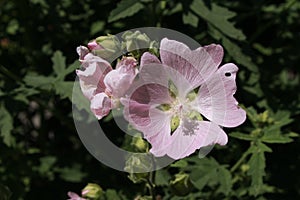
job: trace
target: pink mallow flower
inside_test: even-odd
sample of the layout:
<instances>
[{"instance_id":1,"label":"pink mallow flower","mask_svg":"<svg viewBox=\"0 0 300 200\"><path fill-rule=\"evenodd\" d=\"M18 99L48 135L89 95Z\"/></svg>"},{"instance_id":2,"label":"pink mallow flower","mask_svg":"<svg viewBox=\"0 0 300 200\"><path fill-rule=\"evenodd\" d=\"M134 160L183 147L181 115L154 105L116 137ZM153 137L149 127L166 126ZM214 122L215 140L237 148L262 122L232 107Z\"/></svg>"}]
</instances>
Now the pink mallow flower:
<instances>
[{"instance_id":1,"label":"pink mallow flower","mask_svg":"<svg viewBox=\"0 0 300 200\"><path fill-rule=\"evenodd\" d=\"M93 53L88 53L81 62L83 70L77 70L76 72L79 78L81 89L85 97L89 99L91 103L90 107L95 116L100 119L109 114L110 110L117 107L119 103L119 99L126 91L129 87L135 77L136 73L136 60L131 57L124 57L117 65L116 69L113 70L110 64L105 60L99 57L92 54Z\"/></svg>"},{"instance_id":2,"label":"pink mallow flower","mask_svg":"<svg viewBox=\"0 0 300 200\"><path fill-rule=\"evenodd\" d=\"M124 106L124 116L136 129L142 132L144 137L152 146L150 151L153 155L158 157L166 155L174 159L181 159L191 154L202 147L208 146L216 144L225 145L228 140L227 136L221 127L235 127L243 123L247 117L245 111L238 106L238 103L233 96L236 90L235 78L238 70L237 66L231 63L226 64L218 68L223 58L223 50L221 46L213 44L206 46L191 50L184 44L173 40L169 40L165 38L161 41L160 50L160 60L155 56L147 52L142 55L139 74L139 78L129 90L126 98L122 98L121 101Z\"/></svg>"},{"instance_id":3,"label":"pink mallow flower","mask_svg":"<svg viewBox=\"0 0 300 200\"><path fill-rule=\"evenodd\" d=\"M86 199L81 197L77 194L73 192L68 192L68 196L71 197L67 200L88 200Z\"/></svg>"}]
</instances>

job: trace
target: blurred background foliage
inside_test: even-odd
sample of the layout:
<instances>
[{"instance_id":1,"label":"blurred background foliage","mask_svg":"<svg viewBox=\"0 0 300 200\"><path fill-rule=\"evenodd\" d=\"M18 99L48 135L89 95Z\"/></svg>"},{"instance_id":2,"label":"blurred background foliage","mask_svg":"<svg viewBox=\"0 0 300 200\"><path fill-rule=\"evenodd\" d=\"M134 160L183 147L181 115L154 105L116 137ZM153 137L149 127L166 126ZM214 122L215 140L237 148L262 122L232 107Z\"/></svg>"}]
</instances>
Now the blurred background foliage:
<instances>
[{"instance_id":1,"label":"blurred background foliage","mask_svg":"<svg viewBox=\"0 0 300 200\"><path fill-rule=\"evenodd\" d=\"M128 174L116 171L101 164L89 154L80 141L73 123L71 112L71 102L73 82L76 76L74 71L79 65L76 47L89 41L95 37L109 33L114 34L133 28L149 26L163 27L179 31L193 38L203 45L213 43L221 43L225 50L224 62L233 62L239 65L237 98L247 110L248 120L238 128L226 130L229 135L229 144L224 147L217 147L204 159L193 156L175 163L166 169L156 172L156 198L171 199L300 199L300 153L299 149L300 141L297 134L300 130L300 92L299 78L300 50L300 2L296 0L276 1L261 0L238 1L174 0L136 0L108 1L84 0L80 1L64 0L59 1L41 0L0 0L0 170L0 199L66 199L68 190L78 192L89 182L97 183L104 189L106 199L133 199L139 195L148 195L144 183L134 184L127 178ZM111 140L122 141L123 135L118 136L117 130L112 123L106 123L107 129L115 134Z\"/></svg>"}]
</instances>

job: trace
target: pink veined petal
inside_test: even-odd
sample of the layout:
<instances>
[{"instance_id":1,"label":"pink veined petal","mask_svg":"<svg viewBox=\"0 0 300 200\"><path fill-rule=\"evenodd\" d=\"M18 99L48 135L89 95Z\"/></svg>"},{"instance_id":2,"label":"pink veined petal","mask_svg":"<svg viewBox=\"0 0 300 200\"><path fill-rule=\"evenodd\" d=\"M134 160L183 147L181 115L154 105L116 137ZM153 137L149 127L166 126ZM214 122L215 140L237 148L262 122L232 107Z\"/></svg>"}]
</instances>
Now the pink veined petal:
<instances>
[{"instance_id":1,"label":"pink veined petal","mask_svg":"<svg viewBox=\"0 0 300 200\"><path fill-rule=\"evenodd\" d=\"M161 64L160 60L154 55L148 52L146 52L142 55L140 65L143 66L149 64L153 64L158 63L156 64Z\"/></svg>"},{"instance_id":2,"label":"pink veined petal","mask_svg":"<svg viewBox=\"0 0 300 200\"><path fill-rule=\"evenodd\" d=\"M236 90L236 84L235 80L238 67L232 63L228 63L219 68L217 72L211 76L209 80L204 83L200 88L198 92L198 96L194 104L194 109L198 110L202 114L208 119L213 122L222 126L227 127L235 127L241 124L245 121L246 117L246 112L238 106L238 103L234 97Z\"/></svg>"},{"instance_id":3,"label":"pink veined petal","mask_svg":"<svg viewBox=\"0 0 300 200\"><path fill-rule=\"evenodd\" d=\"M210 122L206 121L192 121L192 123L188 122L182 123L173 134L171 138L171 142L170 143L165 151L168 156L174 159L180 159L188 156L193 153L198 149L208 146L216 144L225 145L228 140L226 133L218 126Z\"/></svg>"},{"instance_id":4,"label":"pink veined petal","mask_svg":"<svg viewBox=\"0 0 300 200\"><path fill-rule=\"evenodd\" d=\"M89 99L90 99L97 93L104 92L105 88L105 86L103 80L105 76L108 72L112 70L112 69L108 62L96 56L91 55L93 54L89 54L85 56L85 60L82 61L82 65L85 69L84 71L80 70L76 70L76 72L79 78L81 89L84 95Z\"/></svg>"},{"instance_id":5,"label":"pink veined petal","mask_svg":"<svg viewBox=\"0 0 300 200\"><path fill-rule=\"evenodd\" d=\"M143 133L146 139L162 132L161 130L166 126L170 127L170 114L157 109L157 108L151 106L147 104L141 104L135 101L130 100L125 98L121 98L121 102L124 106L124 116L127 121L129 121L132 126Z\"/></svg>"},{"instance_id":6,"label":"pink veined petal","mask_svg":"<svg viewBox=\"0 0 300 200\"><path fill-rule=\"evenodd\" d=\"M165 38L161 41L160 50L160 55L162 63L175 69L183 75L194 88L197 87L210 77L217 69L222 59L223 55L223 48L219 45L212 44L207 46L197 48L196 50L191 50L184 44L180 42L173 40L169 40Z\"/></svg>"},{"instance_id":7,"label":"pink veined petal","mask_svg":"<svg viewBox=\"0 0 300 200\"><path fill-rule=\"evenodd\" d=\"M104 93L98 93L100 94L96 94L91 100L91 104L90 106L91 110L94 114L99 120L105 116L108 115L112 107L111 106L111 99Z\"/></svg>"}]
</instances>

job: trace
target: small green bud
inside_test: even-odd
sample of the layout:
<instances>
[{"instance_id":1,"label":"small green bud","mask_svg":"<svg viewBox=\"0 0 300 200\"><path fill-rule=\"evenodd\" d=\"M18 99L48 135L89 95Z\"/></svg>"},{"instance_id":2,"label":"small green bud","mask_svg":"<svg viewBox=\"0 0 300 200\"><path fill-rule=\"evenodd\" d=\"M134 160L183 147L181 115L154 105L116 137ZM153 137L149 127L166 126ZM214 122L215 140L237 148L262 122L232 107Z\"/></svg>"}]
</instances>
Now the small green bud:
<instances>
[{"instance_id":1,"label":"small green bud","mask_svg":"<svg viewBox=\"0 0 300 200\"><path fill-rule=\"evenodd\" d=\"M184 196L186 195L192 190L193 186L191 182L190 181L189 175L185 173L180 173L175 175L175 179L170 181L170 184L171 190L175 195L180 196Z\"/></svg>"},{"instance_id":2,"label":"small green bud","mask_svg":"<svg viewBox=\"0 0 300 200\"><path fill-rule=\"evenodd\" d=\"M86 198L90 198L94 200L98 200L103 194L103 191L101 187L97 184L92 183L88 183L88 184L82 191L82 196Z\"/></svg>"},{"instance_id":3,"label":"small green bud","mask_svg":"<svg viewBox=\"0 0 300 200\"><path fill-rule=\"evenodd\" d=\"M140 183L138 182L146 181L149 175L150 174L145 171L150 171L152 166L152 161L150 157L148 156L143 155L139 154L134 154L128 158L126 162L126 166L125 166L124 170L129 173L129 179L135 183Z\"/></svg>"},{"instance_id":4,"label":"small green bud","mask_svg":"<svg viewBox=\"0 0 300 200\"><path fill-rule=\"evenodd\" d=\"M121 45L117 37L113 35L109 35L109 34L106 36L101 36L97 38L96 39L97 44L98 44L103 48L101 49L93 50L94 53L104 59L109 61L113 61L114 60L121 55L122 55L121 49Z\"/></svg>"},{"instance_id":5,"label":"small green bud","mask_svg":"<svg viewBox=\"0 0 300 200\"><path fill-rule=\"evenodd\" d=\"M241 164L241 168L242 172L247 172L250 168L251 167L247 164L243 164L242 166Z\"/></svg>"}]
</instances>

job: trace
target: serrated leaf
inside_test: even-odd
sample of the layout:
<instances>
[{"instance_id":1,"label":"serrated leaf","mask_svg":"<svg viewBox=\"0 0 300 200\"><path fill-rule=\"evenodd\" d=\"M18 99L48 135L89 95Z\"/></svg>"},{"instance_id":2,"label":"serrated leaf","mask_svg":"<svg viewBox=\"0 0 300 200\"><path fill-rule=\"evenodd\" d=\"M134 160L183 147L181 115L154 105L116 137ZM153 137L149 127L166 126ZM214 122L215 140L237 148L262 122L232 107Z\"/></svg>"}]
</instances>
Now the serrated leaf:
<instances>
[{"instance_id":1,"label":"serrated leaf","mask_svg":"<svg viewBox=\"0 0 300 200\"><path fill-rule=\"evenodd\" d=\"M179 161L174 162L176 163L171 164L171 167L180 168L184 168L188 166L188 165L187 161L183 160L179 160Z\"/></svg>"},{"instance_id":2,"label":"serrated leaf","mask_svg":"<svg viewBox=\"0 0 300 200\"><path fill-rule=\"evenodd\" d=\"M50 91L53 87L53 83L55 82L55 78L50 76L51 77L48 77L40 75L35 75L29 74L25 76L24 79L23 79L26 84L35 88L39 88L42 89Z\"/></svg>"},{"instance_id":3,"label":"serrated leaf","mask_svg":"<svg viewBox=\"0 0 300 200\"><path fill-rule=\"evenodd\" d=\"M55 73L59 76L62 72L63 73L66 67L66 62L65 64L66 59L63 55L61 51L56 51L52 57L51 59L53 63L53 69Z\"/></svg>"},{"instance_id":4,"label":"serrated leaf","mask_svg":"<svg viewBox=\"0 0 300 200\"><path fill-rule=\"evenodd\" d=\"M255 152L254 150L253 154L252 154L248 163L249 166L248 175L252 176L251 177L251 185L249 189L249 193L252 195L256 196L262 193L263 193L262 186L263 188L263 178L265 175L265 168L266 164L265 161L265 157L264 152L259 149L261 148L254 148Z\"/></svg>"},{"instance_id":5,"label":"serrated leaf","mask_svg":"<svg viewBox=\"0 0 300 200\"><path fill-rule=\"evenodd\" d=\"M188 14L183 14L183 23L186 24L191 25L193 27L197 28L199 20L199 18L191 12L186 13Z\"/></svg>"},{"instance_id":6,"label":"serrated leaf","mask_svg":"<svg viewBox=\"0 0 300 200\"><path fill-rule=\"evenodd\" d=\"M156 173L156 177L155 179L156 185L161 186L165 186L169 185L169 182L171 178L170 174L165 170L161 169L163 170L159 170L154 173Z\"/></svg>"},{"instance_id":7,"label":"serrated leaf","mask_svg":"<svg viewBox=\"0 0 300 200\"><path fill-rule=\"evenodd\" d=\"M249 188L250 192L252 195L256 196L261 193L261 188L263 185L263 177L265 174L264 167L265 169L265 160L264 153L260 152L253 154L252 155L249 161L250 168L248 172L248 176L249 174L252 178L251 187Z\"/></svg>"},{"instance_id":8,"label":"serrated leaf","mask_svg":"<svg viewBox=\"0 0 300 200\"><path fill-rule=\"evenodd\" d=\"M133 15L140 11L140 10L144 8L144 5L138 1L134 0L123 0L119 3L118 3L116 8L111 11L108 18L108 23L113 22L123 18L125 18Z\"/></svg>"},{"instance_id":9,"label":"serrated leaf","mask_svg":"<svg viewBox=\"0 0 300 200\"><path fill-rule=\"evenodd\" d=\"M191 10L193 11L199 16L215 27L223 33L228 36L234 39L241 40L245 40L246 38L242 31L234 27L234 24L228 20L230 19L236 15L237 14L233 12L228 10L227 8L219 6L215 3L211 3L211 8L207 7L206 3L202 0L194 0L190 6Z\"/></svg>"},{"instance_id":10,"label":"serrated leaf","mask_svg":"<svg viewBox=\"0 0 300 200\"><path fill-rule=\"evenodd\" d=\"M279 143L283 144L285 143L289 143L293 141L293 139L286 135L276 134L272 135L274 134L268 133L270 134L264 134L264 135L261 139L261 141L268 143Z\"/></svg>"},{"instance_id":11,"label":"serrated leaf","mask_svg":"<svg viewBox=\"0 0 300 200\"><path fill-rule=\"evenodd\" d=\"M232 186L232 178L231 174L229 170L224 167L226 166L221 166L220 168L219 166L218 174L220 185L220 186L218 190L220 192L226 195L228 195L230 193Z\"/></svg>"},{"instance_id":12,"label":"serrated leaf","mask_svg":"<svg viewBox=\"0 0 300 200\"><path fill-rule=\"evenodd\" d=\"M0 134L3 139L4 144L5 144L9 147L15 145L15 139L13 135L12 137L13 123L13 119L11 115L8 111L4 106L3 104L0 104L0 111L1 109L0 116Z\"/></svg>"},{"instance_id":13,"label":"serrated leaf","mask_svg":"<svg viewBox=\"0 0 300 200\"><path fill-rule=\"evenodd\" d=\"M230 136L238 139L250 141L257 139L251 135L247 134L245 134L237 132L233 132L229 134Z\"/></svg>"},{"instance_id":14,"label":"serrated leaf","mask_svg":"<svg viewBox=\"0 0 300 200\"><path fill-rule=\"evenodd\" d=\"M54 84L55 93L61 97L61 99L68 98L69 98L70 102L72 100L72 96L73 90L74 82L68 81L59 81Z\"/></svg>"}]
</instances>

